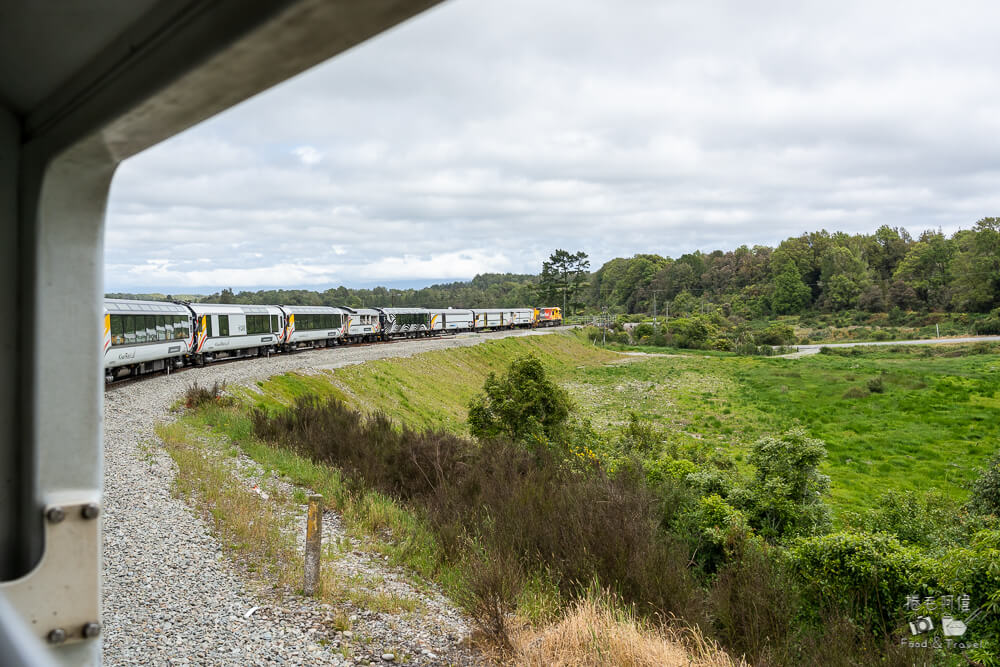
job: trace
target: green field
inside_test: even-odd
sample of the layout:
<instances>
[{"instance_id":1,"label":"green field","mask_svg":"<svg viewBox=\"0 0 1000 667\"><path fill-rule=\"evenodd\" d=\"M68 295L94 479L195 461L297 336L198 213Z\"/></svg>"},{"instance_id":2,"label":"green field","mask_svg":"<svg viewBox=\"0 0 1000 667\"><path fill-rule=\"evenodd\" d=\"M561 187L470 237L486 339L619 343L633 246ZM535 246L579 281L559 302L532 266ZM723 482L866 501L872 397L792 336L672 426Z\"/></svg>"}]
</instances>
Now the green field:
<instances>
[{"instance_id":1,"label":"green field","mask_svg":"<svg viewBox=\"0 0 1000 667\"><path fill-rule=\"evenodd\" d=\"M706 357L693 354L650 358L645 361L578 371L566 386L597 425L613 426L631 411L669 427L670 437L683 442L733 451L737 459L758 437L799 425L826 443L829 456L823 470L832 477L832 502L836 512L861 509L879 493L891 488L919 490L938 489L958 500L967 495L962 485L974 477L976 468L997 449L1000 438L1000 354L943 357L868 351L855 356L816 355L799 359ZM868 391L868 382L881 380L882 393Z\"/></svg>"},{"instance_id":2,"label":"green field","mask_svg":"<svg viewBox=\"0 0 1000 667\"><path fill-rule=\"evenodd\" d=\"M869 349L851 356L816 355L799 359L757 358L691 353L656 356L621 356L589 346L562 335L503 340L458 350L443 351L355 366L316 376L285 375L269 381L253 399L259 405L275 405L307 391L336 395L359 409L381 409L399 422L463 432L466 406L488 372L502 370L511 358L528 352L538 355L557 381L570 391L576 405L575 419L588 419L597 430L613 436L633 412L664 429L664 448L673 443L731 454L739 462L755 439L799 425L826 443L829 455L823 470L832 477L832 504L836 513L862 509L884 489L940 490L955 500L966 497L964 485L1000 443L1000 355L966 347L936 347L934 351ZM882 392L868 390L871 381L880 381Z\"/></svg>"}]
</instances>

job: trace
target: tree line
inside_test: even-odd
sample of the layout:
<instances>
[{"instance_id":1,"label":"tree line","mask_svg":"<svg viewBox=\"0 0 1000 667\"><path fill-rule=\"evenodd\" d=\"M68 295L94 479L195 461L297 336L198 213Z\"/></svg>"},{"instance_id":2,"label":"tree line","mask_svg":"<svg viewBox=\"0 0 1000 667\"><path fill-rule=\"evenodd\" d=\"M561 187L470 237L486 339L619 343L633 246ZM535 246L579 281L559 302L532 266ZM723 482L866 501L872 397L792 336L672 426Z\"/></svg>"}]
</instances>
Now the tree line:
<instances>
[{"instance_id":1,"label":"tree line","mask_svg":"<svg viewBox=\"0 0 1000 667\"><path fill-rule=\"evenodd\" d=\"M422 288L394 289L380 286L369 289L331 288L323 291L297 290L221 291L197 300L214 303L320 305L357 307L393 306L477 308L485 307L564 306L569 313L592 311L605 307L629 313L669 312L680 314L722 307L726 314L753 319L777 315L854 310L874 312L909 311L988 312L1000 307L1000 218L989 217L979 220L971 230L961 230L948 237L940 231L927 230L914 239L905 229L883 226L871 234L817 231L786 239L776 247L743 245L733 250L696 251L673 258L647 253L608 261L591 274L587 253L556 250L543 264L539 275L503 273L480 274L471 280L437 284ZM125 298L164 298L160 295L113 294Z\"/></svg>"},{"instance_id":2,"label":"tree line","mask_svg":"<svg viewBox=\"0 0 1000 667\"><path fill-rule=\"evenodd\" d=\"M776 247L743 245L731 251L693 252L674 259L653 254L638 254L631 258L616 258L606 263L590 277L589 305L606 305L632 313L652 311L653 300L675 312L692 312L705 302L723 307L729 312L752 318L817 311L832 312L854 309L884 313L893 309L968 312L987 312L1000 306L1000 217L980 219L971 230L961 230L949 237L939 231L927 230L914 240L905 229L882 226L872 234L830 233L824 230L786 239Z\"/></svg>"}]
</instances>

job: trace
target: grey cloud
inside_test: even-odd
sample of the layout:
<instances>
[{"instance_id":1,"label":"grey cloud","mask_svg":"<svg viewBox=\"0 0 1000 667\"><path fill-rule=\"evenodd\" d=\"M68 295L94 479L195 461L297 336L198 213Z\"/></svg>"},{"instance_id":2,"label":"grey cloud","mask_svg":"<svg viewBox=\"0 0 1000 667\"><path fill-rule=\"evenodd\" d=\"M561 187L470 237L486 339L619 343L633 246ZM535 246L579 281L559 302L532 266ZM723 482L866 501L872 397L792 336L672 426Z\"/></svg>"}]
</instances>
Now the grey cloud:
<instances>
[{"instance_id":1,"label":"grey cloud","mask_svg":"<svg viewBox=\"0 0 1000 667\"><path fill-rule=\"evenodd\" d=\"M612 256L646 252L669 254L768 242L822 227L859 233L887 223L912 229L967 227L1000 207L1000 90L994 85L1000 45L991 32L1000 11L986 1L946 7L936 3L767 3L556 2L458 0L444 5L124 163L113 187L107 235L108 287L115 290L179 276L148 260L174 260L177 268L198 270L197 280L243 280L235 288L269 284L268 267L314 286L325 279L361 284L439 277L442 260L456 270L538 271L540 260L556 247L587 250L595 267ZM197 269L205 258L215 271Z\"/></svg>"}]
</instances>

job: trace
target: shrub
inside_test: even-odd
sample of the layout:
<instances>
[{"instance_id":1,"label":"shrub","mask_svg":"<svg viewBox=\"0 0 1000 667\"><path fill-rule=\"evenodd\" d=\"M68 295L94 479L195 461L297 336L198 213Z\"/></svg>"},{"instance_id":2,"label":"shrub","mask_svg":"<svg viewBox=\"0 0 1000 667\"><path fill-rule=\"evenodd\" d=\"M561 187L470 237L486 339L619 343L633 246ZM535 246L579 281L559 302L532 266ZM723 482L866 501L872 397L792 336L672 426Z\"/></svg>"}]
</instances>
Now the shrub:
<instances>
[{"instance_id":1,"label":"shrub","mask_svg":"<svg viewBox=\"0 0 1000 667\"><path fill-rule=\"evenodd\" d=\"M917 548L904 546L893 536L875 533L840 532L823 536L800 539L791 550L791 558L807 605L816 618L821 618L832 609L844 610L862 626L886 635L902 622L902 612L907 596L920 589L927 563Z\"/></svg>"},{"instance_id":2,"label":"shrub","mask_svg":"<svg viewBox=\"0 0 1000 667\"><path fill-rule=\"evenodd\" d=\"M619 441L620 448L627 454L636 453L642 455L647 455L659 447L663 437L659 430L655 428L650 421L641 419L634 411L629 414L629 421L622 429Z\"/></svg>"},{"instance_id":3,"label":"shrub","mask_svg":"<svg viewBox=\"0 0 1000 667\"><path fill-rule=\"evenodd\" d=\"M794 343L796 339L793 328L788 325L775 323L771 325L763 331L758 333L755 337L757 343L763 345L784 345Z\"/></svg>"},{"instance_id":4,"label":"shrub","mask_svg":"<svg viewBox=\"0 0 1000 667\"><path fill-rule=\"evenodd\" d=\"M795 582L775 554L760 542L737 534L729 543L730 560L720 570L711 588L710 597L716 631L720 640L734 653L746 655L752 664L785 664L789 662L786 656L794 630L794 622L798 604Z\"/></svg>"},{"instance_id":5,"label":"shrub","mask_svg":"<svg viewBox=\"0 0 1000 667\"><path fill-rule=\"evenodd\" d=\"M519 562L509 554L503 553L497 555L487 554L481 549L473 547L469 551L464 562L463 584L456 590L456 601L469 615L478 629L488 637L491 642L502 650L508 650L512 647L511 636L511 624L516 601L524 584L524 575Z\"/></svg>"},{"instance_id":6,"label":"shrub","mask_svg":"<svg viewBox=\"0 0 1000 667\"><path fill-rule=\"evenodd\" d=\"M569 415L571 401L566 391L548 379L540 360L532 354L512 361L505 375L499 377L490 372L485 382L483 392L469 403L468 422L472 435L479 438L489 438L503 435L520 442L536 442L541 438L555 439Z\"/></svg>"},{"instance_id":7,"label":"shrub","mask_svg":"<svg viewBox=\"0 0 1000 667\"><path fill-rule=\"evenodd\" d=\"M442 432L401 430L381 414L366 418L335 400L300 399L291 409L272 415L258 409L253 415L254 433L265 441L292 449L313 459L342 468L351 484L362 484L420 506L441 541L445 559L461 560L469 550L470 539L491 558L516 559L524 573L546 571L565 598L577 597L587 583L597 580L646 613L678 613L698 623L703 620L704 602L688 569L689 555L681 542L660 532L665 512L660 498L646 486L642 465L628 459L610 474L597 465L582 469L547 447L530 451L521 444L495 438L476 442ZM484 621L487 628L498 628L496 590L515 590L505 582L509 567L499 570L483 569L471 583L483 595L482 610L493 610Z\"/></svg>"},{"instance_id":8,"label":"shrub","mask_svg":"<svg viewBox=\"0 0 1000 667\"><path fill-rule=\"evenodd\" d=\"M992 311L989 316L976 322L973 328L976 334L983 335L1000 335L1000 308Z\"/></svg>"},{"instance_id":9,"label":"shrub","mask_svg":"<svg viewBox=\"0 0 1000 667\"><path fill-rule=\"evenodd\" d=\"M876 377L870 379L867 383L867 387L870 393L884 393L884 385L882 377Z\"/></svg>"},{"instance_id":10,"label":"shrub","mask_svg":"<svg viewBox=\"0 0 1000 667\"><path fill-rule=\"evenodd\" d=\"M830 525L829 509L823 501L824 495L829 491L830 479L819 472L818 465L827 454L822 441L808 437L803 429L797 428L788 431L780 437L769 436L756 441L748 460L757 469L752 482L746 487L733 492L733 503L747 512L752 527L769 540L778 540L790 536L815 534L824 530Z\"/></svg>"},{"instance_id":11,"label":"shrub","mask_svg":"<svg viewBox=\"0 0 1000 667\"><path fill-rule=\"evenodd\" d=\"M671 320L668 325L668 331L673 336L675 345L682 348L695 349L704 349L710 346L710 341L715 340L718 330L709 317L698 315L687 317L680 317Z\"/></svg>"},{"instance_id":12,"label":"shrub","mask_svg":"<svg viewBox=\"0 0 1000 667\"><path fill-rule=\"evenodd\" d=\"M197 408L207 404L219 402L222 398L222 395L225 388L225 383L214 382L211 388L200 387L196 382L186 388L184 399L184 406L187 408Z\"/></svg>"},{"instance_id":13,"label":"shrub","mask_svg":"<svg viewBox=\"0 0 1000 667\"><path fill-rule=\"evenodd\" d=\"M980 468L978 478L971 484L971 494L967 506L970 512L983 515L1000 515L1000 453L996 453L985 468Z\"/></svg>"},{"instance_id":14,"label":"shrub","mask_svg":"<svg viewBox=\"0 0 1000 667\"><path fill-rule=\"evenodd\" d=\"M652 324L646 323L640 323L632 331L632 336L634 340L639 340L643 338L651 338L654 334L654 330Z\"/></svg>"},{"instance_id":15,"label":"shrub","mask_svg":"<svg viewBox=\"0 0 1000 667\"><path fill-rule=\"evenodd\" d=\"M903 543L927 547L950 543L957 539L961 529L956 521L960 508L957 503L938 491L923 492L889 490L878 497L872 508L860 513L852 512L845 513L842 518L843 524L854 531L874 533L886 533L894 536Z\"/></svg>"}]
</instances>

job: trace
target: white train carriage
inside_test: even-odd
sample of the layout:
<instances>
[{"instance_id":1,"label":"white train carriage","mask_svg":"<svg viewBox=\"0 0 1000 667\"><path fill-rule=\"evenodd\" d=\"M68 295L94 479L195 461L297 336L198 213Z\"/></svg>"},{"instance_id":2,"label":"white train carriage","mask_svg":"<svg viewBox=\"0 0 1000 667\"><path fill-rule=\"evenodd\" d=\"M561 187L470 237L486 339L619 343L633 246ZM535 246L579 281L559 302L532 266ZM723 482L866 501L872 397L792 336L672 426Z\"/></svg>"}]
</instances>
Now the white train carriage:
<instances>
[{"instance_id":1,"label":"white train carriage","mask_svg":"<svg viewBox=\"0 0 1000 667\"><path fill-rule=\"evenodd\" d=\"M375 309L339 307L347 313L348 321L346 329L346 337L352 342L366 342L375 340L380 337L382 314Z\"/></svg>"},{"instance_id":2,"label":"white train carriage","mask_svg":"<svg viewBox=\"0 0 1000 667\"><path fill-rule=\"evenodd\" d=\"M200 365L204 363L227 358L258 356L276 351L283 342L284 313L276 306L264 306L225 304L191 303L189 307L195 316L195 342L191 354L195 363Z\"/></svg>"},{"instance_id":3,"label":"white train carriage","mask_svg":"<svg viewBox=\"0 0 1000 667\"><path fill-rule=\"evenodd\" d=\"M475 320L473 311L464 309L457 309L449 308L447 309L429 309L431 317L430 322L430 331L449 333L456 333L466 331L473 331Z\"/></svg>"},{"instance_id":4,"label":"white train carriage","mask_svg":"<svg viewBox=\"0 0 1000 667\"><path fill-rule=\"evenodd\" d=\"M535 313L533 308L516 308L511 311L514 319L514 326L520 328L530 328L534 326L535 322Z\"/></svg>"},{"instance_id":5,"label":"white train carriage","mask_svg":"<svg viewBox=\"0 0 1000 667\"><path fill-rule=\"evenodd\" d=\"M117 299L104 299L104 364L106 380L111 381L118 378L165 370L183 365L184 356L189 353L193 341L191 314L187 307L174 303Z\"/></svg>"},{"instance_id":6,"label":"white train carriage","mask_svg":"<svg viewBox=\"0 0 1000 667\"><path fill-rule=\"evenodd\" d=\"M280 306L281 311L285 314L286 322L285 349L316 348L336 345L345 338L349 321L349 312L341 308L324 306Z\"/></svg>"},{"instance_id":7,"label":"white train carriage","mask_svg":"<svg viewBox=\"0 0 1000 667\"><path fill-rule=\"evenodd\" d=\"M379 308L382 317L382 328L383 338L394 337L406 337L410 338L430 335L432 311L422 308Z\"/></svg>"},{"instance_id":8,"label":"white train carriage","mask_svg":"<svg viewBox=\"0 0 1000 667\"><path fill-rule=\"evenodd\" d=\"M515 309L475 309L475 329L479 330L486 329L500 329L511 328L514 326L516 317L514 313Z\"/></svg>"}]
</instances>

